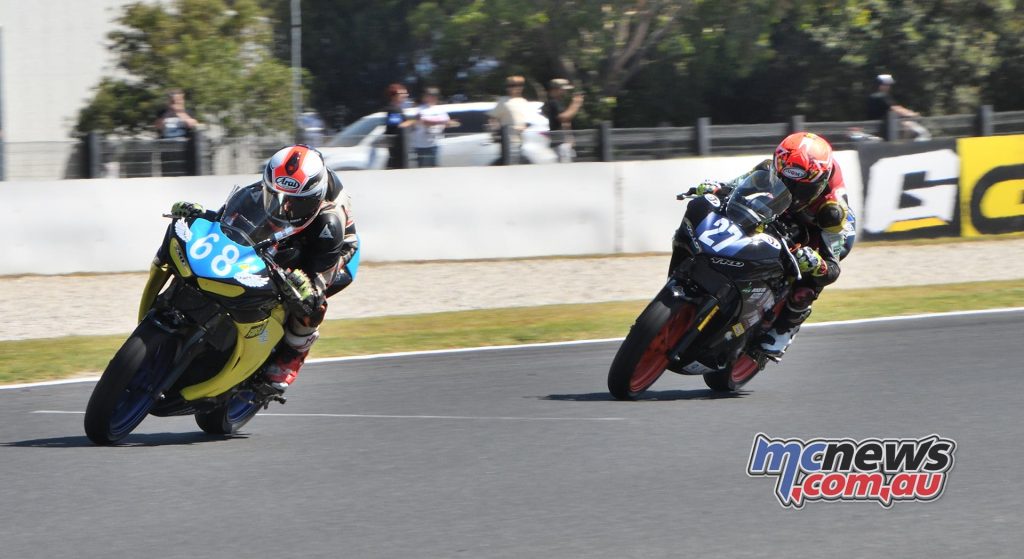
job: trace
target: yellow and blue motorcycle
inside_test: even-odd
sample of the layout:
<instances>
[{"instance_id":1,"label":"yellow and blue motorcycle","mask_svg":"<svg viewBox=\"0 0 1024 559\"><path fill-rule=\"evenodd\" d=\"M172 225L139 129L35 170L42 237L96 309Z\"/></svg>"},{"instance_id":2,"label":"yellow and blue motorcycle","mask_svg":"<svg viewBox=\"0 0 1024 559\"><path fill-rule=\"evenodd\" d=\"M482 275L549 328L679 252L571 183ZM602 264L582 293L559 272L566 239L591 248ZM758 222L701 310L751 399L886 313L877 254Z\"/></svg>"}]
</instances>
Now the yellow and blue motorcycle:
<instances>
[{"instance_id":1,"label":"yellow and blue motorcycle","mask_svg":"<svg viewBox=\"0 0 1024 559\"><path fill-rule=\"evenodd\" d=\"M295 231L277 228L267 218L259 194L236 188L221 211L172 219L151 269L140 304L139 325L108 364L88 402L84 422L86 434L96 444L113 444L127 436L148 416L194 415L199 428L210 434L233 434L273 401L285 402L283 395L262 379L263 368L269 363L283 334L286 310L300 308L305 304L296 289L286 280L286 271L273 262L277 244Z\"/></svg>"}]
</instances>

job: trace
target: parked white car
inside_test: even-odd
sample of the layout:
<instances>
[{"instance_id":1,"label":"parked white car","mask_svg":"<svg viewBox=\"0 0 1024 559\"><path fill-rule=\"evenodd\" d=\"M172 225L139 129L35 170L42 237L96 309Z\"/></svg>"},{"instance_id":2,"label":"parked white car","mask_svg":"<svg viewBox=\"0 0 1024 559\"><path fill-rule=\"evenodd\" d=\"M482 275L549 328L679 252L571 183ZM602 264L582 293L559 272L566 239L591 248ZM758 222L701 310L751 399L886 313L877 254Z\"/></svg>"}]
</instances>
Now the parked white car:
<instances>
[{"instance_id":1,"label":"parked white car","mask_svg":"<svg viewBox=\"0 0 1024 559\"><path fill-rule=\"evenodd\" d=\"M438 141L438 166L487 166L499 159L501 147L495 136L488 128L489 113L496 105L495 101L438 105L443 110L459 125L448 128L443 138ZM337 171L345 170L384 169L387 165L390 151L385 147L375 147L385 130L385 112L378 112L363 117L346 127L317 149L324 155L328 167ZM531 114L528 128L523 132L521 154L528 163L555 163L558 157L550 147L548 120L541 113L542 102L531 102L536 112ZM417 108L406 109L406 115L416 116Z\"/></svg>"}]
</instances>

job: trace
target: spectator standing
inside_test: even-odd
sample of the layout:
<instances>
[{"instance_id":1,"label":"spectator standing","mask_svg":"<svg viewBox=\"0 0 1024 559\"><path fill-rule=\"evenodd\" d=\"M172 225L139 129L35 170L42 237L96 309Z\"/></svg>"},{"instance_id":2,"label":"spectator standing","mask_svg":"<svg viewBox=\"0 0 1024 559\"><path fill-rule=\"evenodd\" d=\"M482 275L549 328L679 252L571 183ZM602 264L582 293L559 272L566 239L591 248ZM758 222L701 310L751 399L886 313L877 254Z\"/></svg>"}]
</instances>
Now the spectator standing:
<instances>
[{"instance_id":1,"label":"spectator standing","mask_svg":"<svg viewBox=\"0 0 1024 559\"><path fill-rule=\"evenodd\" d=\"M407 105L408 97L408 92L405 86L397 83L393 83L387 87L388 104L385 108L386 118L385 138L390 140L388 147L389 153L387 168L392 169L399 168L401 164L403 147L400 141L399 136L401 129L412 125L416 122L408 118L404 111Z\"/></svg>"},{"instance_id":2,"label":"spectator standing","mask_svg":"<svg viewBox=\"0 0 1024 559\"><path fill-rule=\"evenodd\" d=\"M866 117L871 120L880 120L885 119L890 111L894 112L900 119L901 127L913 136L915 140L929 140L931 136L927 129L913 119L921 116L919 113L896 103L891 92L895 81L891 74L881 74L876 77L877 89L868 97Z\"/></svg>"},{"instance_id":3,"label":"spectator standing","mask_svg":"<svg viewBox=\"0 0 1024 559\"><path fill-rule=\"evenodd\" d=\"M559 162L571 162L574 155L574 139L571 132L572 128L572 122L583 103L583 95L579 92L573 93L571 101L566 105L565 101L566 93L574 90L574 86L565 78L555 78L550 81L547 88L548 98L543 107L543 114L547 117L551 134L551 146L558 156Z\"/></svg>"},{"instance_id":4,"label":"spectator standing","mask_svg":"<svg viewBox=\"0 0 1024 559\"><path fill-rule=\"evenodd\" d=\"M521 135L528 125L528 120L531 110L530 104L523 96L525 81L524 76L514 75L506 78L506 91L507 95L499 100L495 108L490 111L489 115L492 120L492 125L499 129L505 126L509 126L511 130L511 150L513 163L518 162L521 143Z\"/></svg>"},{"instance_id":5,"label":"spectator standing","mask_svg":"<svg viewBox=\"0 0 1024 559\"><path fill-rule=\"evenodd\" d=\"M452 122L448 113L437 107L440 91L435 87L427 87L424 92L418 112L416 124L412 136L412 145L417 155L417 167L436 167L438 158L438 141L443 135L445 130Z\"/></svg>"},{"instance_id":6,"label":"spectator standing","mask_svg":"<svg viewBox=\"0 0 1024 559\"><path fill-rule=\"evenodd\" d=\"M185 93L180 89L173 89L167 93L167 104L158 114L154 125L161 139L175 139L180 138L184 139L191 137L198 125L198 121L185 110Z\"/></svg>"},{"instance_id":7,"label":"spectator standing","mask_svg":"<svg viewBox=\"0 0 1024 559\"><path fill-rule=\"evenodd\" d=\"M299 116L298 123L300 143L307 145L313 146L322 144L325 131L325 125L323 120L315 109L307 108Z\"/></svg>"}]
</instances>

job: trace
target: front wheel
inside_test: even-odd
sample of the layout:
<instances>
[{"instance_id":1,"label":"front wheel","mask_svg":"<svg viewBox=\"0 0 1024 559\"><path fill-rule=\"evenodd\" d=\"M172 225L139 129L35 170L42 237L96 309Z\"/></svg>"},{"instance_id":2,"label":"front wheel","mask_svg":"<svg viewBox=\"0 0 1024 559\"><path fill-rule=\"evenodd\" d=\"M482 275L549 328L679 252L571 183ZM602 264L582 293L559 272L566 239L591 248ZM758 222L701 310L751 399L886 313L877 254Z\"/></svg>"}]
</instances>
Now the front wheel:
<instances>
[{"instance_id":1,"label":"front wheel","mask_svg":"<svg viewBox=\"0 0 1024 559\"><path fill-rule=\"evenodd\" d=\"M668 354L692 326L697 309L689 302L677 303L660 296L649 304L637 319L619 349L608 372L608 389L615 398L622 400L634 400L658 380L668 366Z\"/></svg>"},{"instance_id":2,"label":"front wheel","mask_svg":"<svg viewBox=\"0 0 1024 559\"><path fill-rule=\"evenodd\" d=\"M143 421L159 396L155 393L167 373L172 368L176 347L176 340L172 335L146 320L141 323L109 363L93 391L87 406L84 421L84 428L89 439L99 445L112 444L124 438Z\"/></svg>"}]
</instances>

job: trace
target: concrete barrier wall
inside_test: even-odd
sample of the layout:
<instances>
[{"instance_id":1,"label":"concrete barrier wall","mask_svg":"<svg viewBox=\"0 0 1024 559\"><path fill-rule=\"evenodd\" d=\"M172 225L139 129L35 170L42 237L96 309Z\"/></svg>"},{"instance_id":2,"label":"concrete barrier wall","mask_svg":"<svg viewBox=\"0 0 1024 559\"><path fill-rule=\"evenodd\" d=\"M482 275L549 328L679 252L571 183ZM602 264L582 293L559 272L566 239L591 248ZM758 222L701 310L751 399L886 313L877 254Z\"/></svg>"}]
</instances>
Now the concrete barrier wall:
<instances>
[{"instance_id":1,"label":"concrete barrier wall","mask_svg":"<svg viewBox=\"0 0 1024 559\"><path fill-rule=\"evenodd\" d=\"M367 261L471 259L667 251L682 210L674 195L706 178L729 179L746 171L763 158L750 156L637 162L473 168L449 168L353 172L341 177L354 198L355 214ZM168 222L160 217L177 200L194 200L212 209L220 206L233 185L253 182L257 175L199 177L0 182L0 199L7 239L0 246L0 275L135 271L147 269ZM860 175L855 152L839 153L854 210L860 211Z\"/></svg>"}]
</instances>

